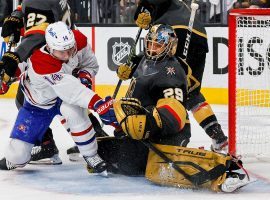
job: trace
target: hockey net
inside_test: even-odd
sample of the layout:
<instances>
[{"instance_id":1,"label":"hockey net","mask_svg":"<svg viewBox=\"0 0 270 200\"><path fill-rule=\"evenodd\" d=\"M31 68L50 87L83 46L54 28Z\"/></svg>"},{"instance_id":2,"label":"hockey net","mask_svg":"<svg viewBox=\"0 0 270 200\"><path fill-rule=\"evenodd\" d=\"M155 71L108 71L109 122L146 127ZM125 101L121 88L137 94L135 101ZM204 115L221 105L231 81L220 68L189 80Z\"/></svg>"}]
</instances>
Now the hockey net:
<instances>
[{"instance_id":1,"label":"hockey net","mask_svg":"<svg viewBox=\"0 0 270 200\"><path fill-rule=\"evenodd\" d=\"M229 149L230 153L237 155L241 155L247 158L256 158L265 161L270 161L270 9L237 9L231 11L229 15Z\"/></svg>"}]
</instances>

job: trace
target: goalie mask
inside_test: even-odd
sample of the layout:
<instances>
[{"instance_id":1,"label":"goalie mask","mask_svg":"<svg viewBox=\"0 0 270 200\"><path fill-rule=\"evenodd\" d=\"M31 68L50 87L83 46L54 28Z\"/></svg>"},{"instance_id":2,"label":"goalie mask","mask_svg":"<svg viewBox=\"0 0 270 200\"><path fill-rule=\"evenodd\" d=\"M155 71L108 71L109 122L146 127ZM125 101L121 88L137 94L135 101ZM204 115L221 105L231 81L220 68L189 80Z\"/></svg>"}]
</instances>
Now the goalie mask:
<instances>
[{"instance_id":1,"label":"goalie mask","mask_svg":"<svg viewBox=\"0 0 270 200\"><path fill-rule=\"evenodd\" d=\"M159 24L151 27L148 33L145 38L145 54L146 58L154 61L158 61L162 60L167 57L171 57L175 55L177 47L178 40L175 32L172 27L168 25Z\"/></svg>"}]
</instances>

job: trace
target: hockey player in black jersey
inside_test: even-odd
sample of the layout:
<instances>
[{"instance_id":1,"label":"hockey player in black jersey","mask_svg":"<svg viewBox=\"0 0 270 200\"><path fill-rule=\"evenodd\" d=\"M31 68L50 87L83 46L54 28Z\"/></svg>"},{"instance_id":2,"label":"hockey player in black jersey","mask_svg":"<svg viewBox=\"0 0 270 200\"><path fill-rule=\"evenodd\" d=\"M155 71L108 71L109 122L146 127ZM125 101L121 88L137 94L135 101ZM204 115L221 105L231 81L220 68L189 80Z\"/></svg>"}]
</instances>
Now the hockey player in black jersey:
<instances>
[{"instance_id":1,"label":"hockey player in black jersey","mask_svg":"<svg viewBox=\"0 0 270 200\"><path fill-rule=\"evenodd\" d=\"M144 55L137 56L132 59L133 65L136 69L128 90L126 97L119 100L114 103L114 110L118 121L123 131L123 136L118 138L108 137L98 139L98 153L109 165L109 170L113 172L132 176L137 175L144 175L149 180L157 184L189 188L205 187L214 191L232 192L249 183L246 175L232 172L233 168L236 168L235 163L230 156L208 151L191 148L186 147L189 142L190 135L190 126L186 106L188 94L187 78L183 67L174 56L177 48L177 37L173 29L168 25L157 24L151 27L145 38L145 48ZM145 145L146 143L154 145L156 149L172 161L181 169L177 171L175 166L157 155L157 151L149 150Z\"/></svg>"},{"instance_id":2,"label":"hockey player in black jersey","mask_svg":"<svg viewBox=\"0 0 270 200\"><path fill-rule=\"evenodd\" d=\"M227 150L227 136L225 136L217 119L211 108L200 91L201 89L201 85L205 64L206 53L208 52L207 36L203 24L195 17L190 43L186 60L191 69L185 69L186 72L190 81L188 87L189 87L187 101L187 109L191 111L196 120L205 131L210 138L212 138L212 144L211 148L215 151ZM182 62L179 58L183 58L183 51L185 43L190 14L190 9L183 1L175 0L140 0L137 11L136 12L134 18L138 26L144 29L148 29L151 24L157 24L162 23L171 25L174 29L178 37L178 45L176 53L176 57ZM120 65L118 72L119 79L125 80L130 77L128 73L129 70L129 66Z\"/></svg>"},{"instance_id":3,"label":"hockey player in black jersey","mask_svg":"<svg viewBox=\"0 0 270 200\"><path fill-rule=\"evenodd\" d=\"M19 72L18 64L21 62L26 61L28 57L32 54L33 50L45 45L45 38L44 36L46 27L51 23L58 21L64 21L70 28L74 29L74 24L72 19L70 7L66 0L24 0L20 6L9 16L5 20L2 29L1 35L7 43L9 42L10 36L13 35L15 43L19 42L22 31L23 33L23 38L20 45L16 48L14 52L6 52L3 56L2 61L0 61L0 74L3 78L3 82L0 83L1 89L5 89L5 91L0 91L0 95L6 93L9 87L10 81L10 77L15 77ZM31 162L50 164L61 164L62 162L58 155L58 149L55 144L53 137L52 130L49 128L46 132L42 141L41 144L37 144L37 146L33 148ZM16 97L16 104L18 109L23 105L24 99L24 95L19 84L19 86ZM95 125L95 129L99 134L104 135L103 131L98 121L94 115L90 114L89 116L91 120ZM81 79L82 83L91 89L92 83L90 78L82 75ZM76 73L72 73L76 76L81 76Z\"/></svg>"}]
</instances>

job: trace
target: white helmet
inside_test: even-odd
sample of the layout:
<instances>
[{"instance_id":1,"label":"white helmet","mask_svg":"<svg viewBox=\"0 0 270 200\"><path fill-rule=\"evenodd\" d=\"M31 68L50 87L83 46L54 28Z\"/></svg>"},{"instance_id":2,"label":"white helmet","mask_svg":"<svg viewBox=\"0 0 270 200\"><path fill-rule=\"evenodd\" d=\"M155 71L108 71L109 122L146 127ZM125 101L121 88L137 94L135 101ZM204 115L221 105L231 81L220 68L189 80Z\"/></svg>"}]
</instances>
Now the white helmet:
<instances>
[{"instance_id":1,"label":"white helmet","mask_svg":"<svg viewBox=\"0 0 270 200\"><path fill-rule=\"evenodd\" d=\"M76 42L75 41L74 35L72 31L64 22L60 21L58 22L56 22L49 25L46 30L45 35L46 42L49 48L51 53L55 50L62 51L70 49L74 47Z\"/></svg>"}]
</instances>

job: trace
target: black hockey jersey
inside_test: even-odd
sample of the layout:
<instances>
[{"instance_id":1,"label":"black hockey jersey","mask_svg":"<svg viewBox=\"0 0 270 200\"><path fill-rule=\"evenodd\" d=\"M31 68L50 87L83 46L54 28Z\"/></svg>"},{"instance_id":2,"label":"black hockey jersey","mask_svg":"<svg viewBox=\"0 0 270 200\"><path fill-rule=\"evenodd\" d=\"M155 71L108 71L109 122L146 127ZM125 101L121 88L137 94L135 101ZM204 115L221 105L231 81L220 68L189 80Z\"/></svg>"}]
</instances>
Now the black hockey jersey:
<instances>
[{"instance_id":1,"label":"black hockey jersey","mask_svg":"<svg viewBox=\"0 0 270 200\"><path fill-rule=\"evenodd\" d=\"M72 28L74 26L73 22L71 18L71 12L70 7L67 2L67 0L22 0L22 8L21 10L23 15L25 31L26 31L45 22L52 23L58 21L63 21ZM18 53L21 62L26 60L31 55L33 50L45 44L45 39L44 34L41 34L40 30L36 30L36 32L33 32L22 39L21 44L16 48L15 52ZM17 12L15 10L14 14Z\"/></svg>"},{"instance_id":2,"label":"black hockey jersey","mask_svg":"<svg viewBox=\"0 0 270 200\"><path fill-rule=\"evenodd\" d=\"M174 98L181 102L185 108L187 97L187 79L184 71L181 65L174 57L165 59L162 61L155 61L147 60L143 57L135 73L130 85L129 89L127 93L127 97L131 97L136 98L140 100L143 107L148 108L156 105L159 99L166 98ZM153 142L164 144L181 145L183 141L187 142L187 141L190 136L190 132L189 121L186 125L181 131L177 130L174 130L175 124L175 120L170 120L171 117L167 117L165 113L160 113L161 117L166 118L166 124L164 124L162 132L155 137Z\"/></svg>"},{"instance_id":3,"label":"black hockey jersey","mask_svg":"<svg viewBox=\"0 0 270 200\"><path fill-rule=\"evenodd\" d=\"M187 35L189 21L191 13L190 7L183 2L185 1L173 0L141 0L135 14L134 19L140 13L143 7L144 7L150 11L152 18L152 24L167 24L171 25L174 29L177 35L178 39L178 43L177 50L175 56L178 58L185 58L183 55L184 48ZM203 24L199 21L198 16L195 16L190 42L187 55L186 62L189 64L194 81L199 83L196 87L190 94L196 96L200 94L201 84L204 70L205 66L206 53L208 52L208 47L207 36L205 28Z\"/></svg>"}]
</instances>

